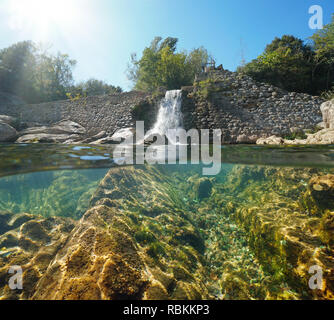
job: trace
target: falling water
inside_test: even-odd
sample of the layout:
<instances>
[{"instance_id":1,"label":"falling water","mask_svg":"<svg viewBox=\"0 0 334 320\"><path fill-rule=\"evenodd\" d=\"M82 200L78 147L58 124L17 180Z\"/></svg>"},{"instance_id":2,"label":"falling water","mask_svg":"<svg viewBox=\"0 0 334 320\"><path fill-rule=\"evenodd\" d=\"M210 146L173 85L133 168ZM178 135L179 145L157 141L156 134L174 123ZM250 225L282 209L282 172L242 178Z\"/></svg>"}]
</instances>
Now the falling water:
<instances>
[{"instance_id":1,"label":"falling water","mask_svg":"<svg viewBox=\"0 0 334 320\"><path fill-rule=\"evenodd\" d=\"M150 134L158 134L162 136L166 136L171 143L176 143L176 137L171 134L167 129L177 129L182 128L183 121L182 120L181 104L182 96L182 90L172 90L166 92L165 98L161 101L157 118L156 122L152 129L150 130Z\"/></svg>"}]
</instances>

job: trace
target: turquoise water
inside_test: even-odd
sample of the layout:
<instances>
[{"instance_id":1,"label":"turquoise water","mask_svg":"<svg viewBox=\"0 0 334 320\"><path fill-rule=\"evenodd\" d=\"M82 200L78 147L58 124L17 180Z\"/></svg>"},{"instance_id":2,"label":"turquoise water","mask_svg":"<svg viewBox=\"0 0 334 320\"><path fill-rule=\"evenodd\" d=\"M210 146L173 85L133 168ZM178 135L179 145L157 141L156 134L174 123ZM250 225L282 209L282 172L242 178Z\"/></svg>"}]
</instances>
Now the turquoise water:
<instances>
[{"instance_id":1,"label":"turquoise water","mask_svg":"<svg viewBox=\"0 0 334 320\"><path fill-rule=\"evenodd\" d=\"M334 171L333 166L334 146L261 147L257 146L222 146L221 171L215 176L203 176L204 164L167 164L118 166L113 156L114 147L55 145L37 145L1 145L0 150L0 293L1 299L258 299L334 299ZM8 268L12 265L22 266L25 284L22 290L13 290L8 287ZM310 281L317 286L309 270L315 265L322 269L322 287L310 288Z\"/></svg>"}]
</instances>

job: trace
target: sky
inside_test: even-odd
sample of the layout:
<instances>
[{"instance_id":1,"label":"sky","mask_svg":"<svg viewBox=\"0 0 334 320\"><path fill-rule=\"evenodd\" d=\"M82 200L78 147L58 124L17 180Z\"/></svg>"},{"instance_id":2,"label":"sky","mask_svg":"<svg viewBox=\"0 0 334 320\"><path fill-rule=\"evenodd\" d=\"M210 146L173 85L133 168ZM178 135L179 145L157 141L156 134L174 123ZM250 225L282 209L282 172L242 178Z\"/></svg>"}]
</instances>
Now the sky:
<instances>
[{"instance_id":1,"label":"sky","mask_svg":"<svg viewBox=\"0 0 334 320\"><path fill-rule=\"evenodd\" d=\"M314 5L322 6L324 24L329 23L334 12L334 0L156 0L0 0L0 49L7 47L19 41L30 40L51 47L50 51L66 53L78 62L73 73L77 82L91 78L103 80L115 86L120 86L125 90L131 90L131 83L125 76L131 53L135 52L140 56L144 48L148 46L155 36L168 37L168 36L179 38L178 49L188 51L203 45L214 57L218 64L223 64L224 68L234 71L240 64L243 57L247 62L257 57L272 40L285 34L290 34L306 40L316 31L309 28L309 8Z\"/></svg>"}]
</instances>

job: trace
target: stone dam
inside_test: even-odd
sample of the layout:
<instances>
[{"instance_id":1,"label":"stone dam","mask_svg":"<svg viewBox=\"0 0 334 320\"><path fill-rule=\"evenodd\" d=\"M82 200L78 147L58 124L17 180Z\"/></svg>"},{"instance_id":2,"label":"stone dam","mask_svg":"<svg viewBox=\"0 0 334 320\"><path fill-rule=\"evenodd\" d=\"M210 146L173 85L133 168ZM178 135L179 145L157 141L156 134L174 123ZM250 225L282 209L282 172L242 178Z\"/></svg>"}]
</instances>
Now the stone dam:
<instances>
[{"instance_id":1,"label":"stone dam","mask_svg":"<svg viewBox=\"0 0 334 320\"><path fill-rule=\"evenodd\" d=\"M320 106L324 101L318 97L300 93L288 92L270 85L258 82L245 75L225 70L212 70L197 77L193 86L182 87L182 111L185 129L222 129L223 143L254 143L260 138L264 138L274 135L283 136L300 129L314 129L322 120ZM79 124L86 129L86 136L91 137L103 131L112 134L119 129L124 128L134 127L137 120L145 120L145 130L151 129L154 124L158 115L159 103L167 90L161 89L159 93L152 94L134 91L111 95L52 102L32 105L27 105L17 99L0 98L0 114L15 117L18 121L21 129L39 126L49 126L63 120L70 120Z\"/></svg>"}]
</instances>

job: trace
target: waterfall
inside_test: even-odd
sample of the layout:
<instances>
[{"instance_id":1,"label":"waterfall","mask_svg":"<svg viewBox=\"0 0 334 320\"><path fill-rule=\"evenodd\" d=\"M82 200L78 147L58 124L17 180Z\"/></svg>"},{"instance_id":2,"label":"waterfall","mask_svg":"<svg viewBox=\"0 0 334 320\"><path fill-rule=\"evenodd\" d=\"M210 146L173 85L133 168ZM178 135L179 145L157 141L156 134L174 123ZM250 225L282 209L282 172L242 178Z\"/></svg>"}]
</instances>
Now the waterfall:
<instances>
[{"instance_id":1,"label":"waterfall","mask_svg":"<svg viewBox=\"0 0 334 320\"><path fill-rule=\"evenodd\" d=\"M182 128L183 122L181 109L182 95L182 90L170 90L172 91L167 91L164 99L160 103L158 114L156 122L153 127L150 131L150 134L158 134L162 136L166 136L170 142L176 144L176 137L168 133L168 129L177 129Z\"/></svg>"}]
</instances>

